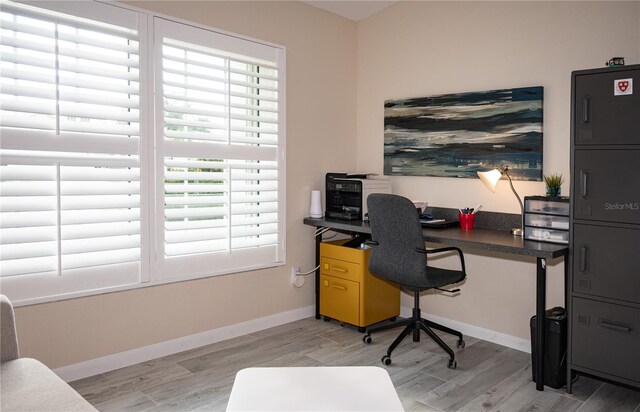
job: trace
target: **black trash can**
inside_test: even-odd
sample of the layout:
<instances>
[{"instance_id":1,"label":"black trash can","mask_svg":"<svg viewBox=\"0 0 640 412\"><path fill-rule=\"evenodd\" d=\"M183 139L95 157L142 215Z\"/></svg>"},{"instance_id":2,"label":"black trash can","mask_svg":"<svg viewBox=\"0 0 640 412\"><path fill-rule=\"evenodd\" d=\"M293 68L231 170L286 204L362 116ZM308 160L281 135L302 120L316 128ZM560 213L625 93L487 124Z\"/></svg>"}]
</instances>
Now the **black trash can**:
<instances>
[{"instance_id":1,"label":"black trash can","mask_svg":"<svg viewBox=\"0 0 640 412\"><path fill-rule=\"evenodd\" d=\"M557 389L566 385L566 364L567 342L567 314L565 309L561 307L555 307L545 311L545 344L544 385ZM531 330L532 362L532 377L534 382L537 382L535 357L536 353L535 343L536 327L536 316L532 316L530 323Z\"/></svg>"}]
</instances>

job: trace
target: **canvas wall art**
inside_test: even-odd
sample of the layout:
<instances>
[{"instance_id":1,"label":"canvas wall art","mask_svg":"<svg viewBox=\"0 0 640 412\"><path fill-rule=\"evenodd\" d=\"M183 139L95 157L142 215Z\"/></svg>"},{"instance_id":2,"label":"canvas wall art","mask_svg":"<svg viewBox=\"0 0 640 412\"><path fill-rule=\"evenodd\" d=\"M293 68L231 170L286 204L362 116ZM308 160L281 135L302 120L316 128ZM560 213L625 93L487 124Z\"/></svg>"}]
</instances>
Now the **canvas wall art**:
<instances>
[{"instance_id":1,"label":"canvas wall art","mask_svg":"<svg viewBox=\"0 0 640 412\"><path fill-rule=\"evenodd\" d=\"M512 179L517 180L542 181L543 134L542 130L543 112L543 87L526 87L478 92L439 95L428 97L385 101L384 138L384 175L391 175L475 178L477 171L489 170L504 164L508 165Z\"/></svg>"}]
</instances>

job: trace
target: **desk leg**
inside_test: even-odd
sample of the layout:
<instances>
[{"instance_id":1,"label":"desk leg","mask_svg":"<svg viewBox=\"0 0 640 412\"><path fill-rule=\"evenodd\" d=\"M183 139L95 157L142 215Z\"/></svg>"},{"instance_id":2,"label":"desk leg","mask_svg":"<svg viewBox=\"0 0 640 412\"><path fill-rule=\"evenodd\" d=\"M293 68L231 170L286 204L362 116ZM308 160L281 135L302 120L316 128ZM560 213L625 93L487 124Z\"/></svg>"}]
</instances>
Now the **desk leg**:
<instances>
[{"instance_id":1,"label":"desk leg","mask_svg":"<svg viewBox=\"0 0 640 412\"><path fill-rule=\"evenodd\" d=\"M564 276L565 288L564 303L564 307L568 314L569 301L570 297L569 294L571 290L572 286L570 285L569 272L569 255L565 255L563 258Z\"/></svg>"},{"instance_id":2,"label":"desk leg","mask_svg":"<svg viewBox=\"0 0 640 412\"><path fill-rule=\"evenodd\" d=\"M545 316L546 294L546 259L538 257L537 262L536 300L536 334L535 338L536 354L536 363L535 367L536 377L536 390L540 391L544 391L544 367L545 331Z\"/></svg>"},{"instance_id":3,"label":"desk leg","mask_svg":"<svg viewBox=\"0 0 640 412\"><path fill-rule=\"evenodd\" d=\"M315 237L315 266L319 269L316 269L315 280L315 318L320 320L320 276L320 245L322 241L322 234L320 234ZM320 227L316 227L316 229L320 229Z\"/></svg>"}]
</instances>

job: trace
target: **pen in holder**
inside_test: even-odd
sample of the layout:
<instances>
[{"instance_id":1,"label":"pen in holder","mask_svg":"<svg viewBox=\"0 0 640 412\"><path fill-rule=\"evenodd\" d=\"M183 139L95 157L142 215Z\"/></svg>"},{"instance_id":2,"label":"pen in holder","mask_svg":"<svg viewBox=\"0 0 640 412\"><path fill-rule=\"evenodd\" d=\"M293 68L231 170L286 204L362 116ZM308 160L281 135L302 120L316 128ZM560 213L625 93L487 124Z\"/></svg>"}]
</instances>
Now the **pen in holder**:
<instances>
[{"instance_id":1,"label":"pen in holder","mask_svg":"<svg viewBox=\"0 0 640 412\"><path fill-rule=\"evenodd\" d=\"M475 214L469 213L459 213L459 216L458 214L461 229L468 230L473 229L474 225L475 218Z\"/></svg>"}]
</instances>

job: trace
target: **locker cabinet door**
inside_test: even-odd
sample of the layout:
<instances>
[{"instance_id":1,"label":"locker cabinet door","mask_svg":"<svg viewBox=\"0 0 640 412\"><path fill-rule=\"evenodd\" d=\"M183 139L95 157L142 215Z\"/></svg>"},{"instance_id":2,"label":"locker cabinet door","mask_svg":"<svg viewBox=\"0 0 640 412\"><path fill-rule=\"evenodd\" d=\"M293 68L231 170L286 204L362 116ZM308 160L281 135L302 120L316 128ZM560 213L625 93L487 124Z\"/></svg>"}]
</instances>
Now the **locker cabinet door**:
<instances>
[{"instance_id":1,"label":"locker cabinet door","mask_svg":"<svg viewBox=\"0 0 640 412\"><path fill-rule=\"evenodd\" d=\"M573 190L574 196L574 218L612 222L640 224L640 150L576 150L574 157Z\"/></svg>"},{"instance_id":2,"label":"locker cabinet door","mask_svg":"<svg viewBox=\"0 0 640 412\"><path fill-rule=\"evenodd\" d=\"M640 383L640 349L640 309L574 297L572 312L572 362L576 365L634 381Z\"/></svg>"},{"instance_id":3,"label":"locker cabinet door","mask_svg":"<svg viewBox=\"0 0 640 412\"><path fill-rule=\"evenodd\" d=\"M574 121L576 145L611 144L640 144L640 80L640 69L634 69L592 74L577 75L575 79L575 116ZM626 92L633 90L633 94L615 94L616 87L624 87L626 83ZM618 86L617 82L624 82Z\"/></svg>"},{"instance_id":4,"label":"locker cabinet door","mask_svg":"<svg viewBox=\"0 0 640 412\"><path fill-rule=\"evenodd\" d=\"M640 229L636 229L579 224L575 224L572 231L573 251L573 291L577 292L616 299L631 302L640 303Z\"/></svg>"}]
</instances>

